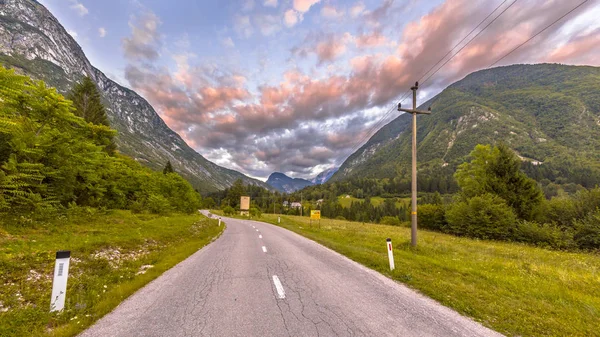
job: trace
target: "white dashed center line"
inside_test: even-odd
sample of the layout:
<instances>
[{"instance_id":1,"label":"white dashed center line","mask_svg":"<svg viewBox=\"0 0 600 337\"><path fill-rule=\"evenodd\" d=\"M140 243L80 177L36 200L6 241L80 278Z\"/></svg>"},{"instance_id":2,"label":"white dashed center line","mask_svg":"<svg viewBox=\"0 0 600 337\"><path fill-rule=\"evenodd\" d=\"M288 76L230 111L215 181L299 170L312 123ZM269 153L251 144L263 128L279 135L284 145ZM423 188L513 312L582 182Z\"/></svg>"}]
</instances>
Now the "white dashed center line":
<instances>
[{"instance_id":1,"label":"white dashed center line","mask_svg":"<svg viewBox=\"0 0 600 337\"><path fill-rule=\"evenodd\" d=\"M267 251L267 250L266 246L262 246L262 249L265 254Z\"/></svg>"},{"instance_id":2,"label":"white dashed center line","mask_svg":"<svg viewBox=\"0 0 600 337\"><path fill-rule=\"evenodd\" d=\"M257 232L260 230L256 229Z\"/></svg>"},{"instance_id":3,"label":"white dashed center line","mask_svg":"<svg viewBox=\"0 0 600 337\"><path fill-rule=\"evenodd\" d=\"M259 238L262 239L262 235L259 235Z\"/></svg>"},{"instance_id":4,"label":"white dashed center line","mask_svg":"<svg viewBox=\"0 0 600 337\"><path fill-rule=\"evenodd\" d=\"M283 299L285 298L285 292L283 286L280 281L278 277L275 275L273 275L273 282L276 288L278 294L278 298Z\"/></svg>"}]
</instances>

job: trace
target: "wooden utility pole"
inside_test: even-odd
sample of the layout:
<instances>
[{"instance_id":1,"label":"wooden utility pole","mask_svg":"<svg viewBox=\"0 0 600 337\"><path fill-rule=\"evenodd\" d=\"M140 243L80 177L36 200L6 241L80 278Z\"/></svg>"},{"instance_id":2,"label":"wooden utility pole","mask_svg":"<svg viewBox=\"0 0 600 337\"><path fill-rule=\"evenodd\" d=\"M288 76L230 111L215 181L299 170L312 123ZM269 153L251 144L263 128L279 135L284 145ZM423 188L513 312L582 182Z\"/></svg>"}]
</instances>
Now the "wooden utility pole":
<instances>
[{"instance_id":1,"label":"wooden utility pole","mask_svg":"<svg viewBox=\"0 0 600 337\"><path fill-rule=\"evenodd\" d=\"M415 86L411 87L413 94L413 109L401 109L401 103L398 104L398 111L406 112L412 114L412 181L411 188L412 192L411 209L411 246L416 247L417 243L417 136L416 138L417 130L417 114L431 114L431 108L426 111L417 110L416 95L418 88L418 82L416 82Z\"/></svg>"}]
</instances>

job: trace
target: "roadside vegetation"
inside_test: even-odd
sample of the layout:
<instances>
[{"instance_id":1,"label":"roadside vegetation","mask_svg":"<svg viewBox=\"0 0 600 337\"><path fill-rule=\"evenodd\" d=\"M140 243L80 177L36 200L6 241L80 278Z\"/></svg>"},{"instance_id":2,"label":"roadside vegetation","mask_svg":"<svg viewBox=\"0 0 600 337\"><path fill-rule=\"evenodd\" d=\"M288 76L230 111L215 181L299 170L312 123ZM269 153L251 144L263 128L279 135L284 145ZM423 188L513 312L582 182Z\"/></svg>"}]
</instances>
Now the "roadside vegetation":
<instances>
[{"instance_id":1,"label":"roadside vegetation","mask_svg":"<svg viewBox=\"0 0 600 337\"><path fill-rule=\"evenodd\" d=\"M419 231L418 248L410 248L410 228L403 226L392 226L327 219L322 219L319 224L313 219L311 227L309 218L296 216L281 216L281 226L322 244L362 264L409 286L447 306L495 330L510 336L600 336L598 325L600 318L600 255L591 253L554 251L518 243L507 243L461 237L424 230ZM396 270L390 272L385 241L389 237L393 241ZM262 214L261 220L277 225L277 215Z\"/></svg>"},{"instance_id":2,"label":"roadside vegetation","mask_svg":"<svg viewBox=\"0 0 600 337\"><path fill-rule=\"evenodd\" d=\"M156 173L117 151L118 137L111 128L97 88L87 77L74 86L67 99L40 81L35 81L0 67L0 336L73 336L107 313L135 291L218 236L224 228L197 213L202 201L200 194L167 163L162 171ZM71 250L71 259L65 308L61 313L49 313L55 254L59 250Z\"/></svg>"},{"instance_id":3,"label":"roadside vegetation","mask_svg":"<svg viewBox=\"0 0 600 337\"><path fill-rule=\"evenodd\" d=\"M74 336L110 311L131 294L216 238L225 227L218 225L218 221L198 214L164 216L152 214L135 214L130 211L115 210L101 211L89 208L73 209L53 220L40 221L28 216L0 216L0 315L0 336ZM71 263L64 311L60 313L49 313L55 254L56 250L71 250Z\"/></svg>"}]
</instances>

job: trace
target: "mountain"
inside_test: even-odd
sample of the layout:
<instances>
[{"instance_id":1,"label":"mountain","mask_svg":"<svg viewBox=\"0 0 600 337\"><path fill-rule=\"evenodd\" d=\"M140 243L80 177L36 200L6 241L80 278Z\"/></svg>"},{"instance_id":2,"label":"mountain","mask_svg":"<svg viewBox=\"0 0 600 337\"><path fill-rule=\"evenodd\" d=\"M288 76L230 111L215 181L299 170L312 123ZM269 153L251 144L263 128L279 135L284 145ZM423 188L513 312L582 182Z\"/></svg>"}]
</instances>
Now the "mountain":
<instances>
[{"instance_id":1,"label":"mountain","mask_svg":"<svg viewBox=\"0 0 600 337\"><path fill-rule=\"evenodd\" d=\"M266 183L270 186L281 192L290 193L301 189L307 186L314 185L311 181L299 178L292 178L282 173L274 172L269 177Z\"/></svg>"},{"instance_id":2,"label":"mountain","mask_svg":"<svg viewBox=\"0 0 600 337\"><path fill-rule=\"evenodd\" d=\"M323 171L316 176L312 179L309 181L315 184L323 184L329 180L338 170L339 169L338 167L334 167L327 170Z\"/></svg>"},{"instance_id":3,"label":"mountain","mask_svg":"<svg viewBox=\"0 0 600 337\"><path fill-rule=\"evenodd\" d=\"M202 192L216 191L231 186L235 180L242 179L244 183L268 187L262 182L248 177L239 172L221 167L207 160L187 145L182 138L168 127L147 101L135 92L116 83L99 70L92 66L80 47L53 15L42 5L32 0L0 0L0 64L36 79L43 80L50 85L56 87L59 92L65 93L84 76L89 76L99 87L112 127L118 131L117 144L119 151L154 169L162 169L169 159L175 170Z\"/></svg>"},{"instance_id":4,"label":"mountain","mask_svg":"<svg viewBox=\"0 0 600 337\"><path fill-rule=\"evenodd\" d=\"M451 174L477 144L492 144L502 141L511 147L532 170L541 174L540 178L562 180L588 186L600 182L600 68L588 66L571 66L555 64L539 64L535 65L513 65L478 71L453 84L419 108L432 107L432 115L418 115L418 160L420 172L430 173L443 172ZM384 178L410 174L411 150L411 115L403 114L379 130L357 151L348 158L333 177L332 181L361 177Z\"/></svg>"}]
</instances>

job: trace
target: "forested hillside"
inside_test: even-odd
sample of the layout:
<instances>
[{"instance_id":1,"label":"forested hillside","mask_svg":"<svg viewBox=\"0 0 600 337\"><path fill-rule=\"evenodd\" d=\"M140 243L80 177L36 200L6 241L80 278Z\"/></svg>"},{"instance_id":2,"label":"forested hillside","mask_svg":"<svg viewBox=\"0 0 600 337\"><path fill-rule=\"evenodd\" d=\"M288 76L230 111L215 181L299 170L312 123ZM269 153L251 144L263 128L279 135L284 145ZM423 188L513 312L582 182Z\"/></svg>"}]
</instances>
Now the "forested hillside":
<instances>
[{"instance_id":1,"label":"forested hillside","mask_svg":"<svg viewBox=\"0 0 600 337\"><path fill-rule=\"evenodd\" d=\"M130 158L114 152L113 136L117 133L106 124L106 116L100 103L97 90L93 82L76 87L70 95L74 103L66 99L53 88L49 88L41 81L34 82L0 66L0 212L19 213L32 213L43 217L46 212L52 214L58 210L80 206L99 208L124 209L162 213L173 211L191 213L199 208L200 196L185 179L176 173L156 172L142 166ZM86 96L86 105L77 104L82 95Z\"/></svg>"},{"instance_id":2,"label":"forested hillside","mask_svg":"<svg viewBox=\"0 0 600 337\"><path fill-rule=\"evenodd\" d=\"M432 107L432 114L418 116L418 155L421 179L437 177L433 183L423 187L428 190L445 190L451 183L452 175L457 167L477 144L494 144L500 141L504 142L520 156L527 174L546 185L550 183L579 185L590 188L600 183L600 95L600 68L585 66L570 66L554 64L515 65L480 71L472 74L450 86L419 108ZM333 177L331 181L340 181L353 178L392 178L400 176L410 177L411 146L410 115L401 115L376 133L362 148L349 157ZM405 185L409 181L404 179L396 183Z\"/></svg>"},{"instance_id":3,"label":"forested hillside","mask_svg":"<svg viewBox=\"0 0 600 337\"><path fill-rule=\"evenodd\" d=\"M165 162L170 161L183 177L192 183L194 187L204 193L226 188L232 185L235 180L242 179L245 183L269 187L261 181L247 177L239 172L219 166L207 160L193 149L176 133L170 129L147 101L135 92L115 82L90 63L80 46L53 15L39 2L27 0L0 0L0 65L12 68L32 78L43 80L50 86L56 87L60 93L66 94L73 85L88 76L99 89L111 126L119 132L115 137L115 142L120 152L155 170L162 168Z\"/></svg>"}]
</instances>

